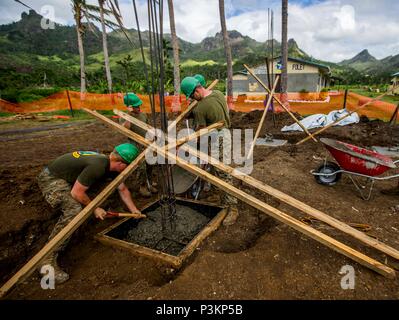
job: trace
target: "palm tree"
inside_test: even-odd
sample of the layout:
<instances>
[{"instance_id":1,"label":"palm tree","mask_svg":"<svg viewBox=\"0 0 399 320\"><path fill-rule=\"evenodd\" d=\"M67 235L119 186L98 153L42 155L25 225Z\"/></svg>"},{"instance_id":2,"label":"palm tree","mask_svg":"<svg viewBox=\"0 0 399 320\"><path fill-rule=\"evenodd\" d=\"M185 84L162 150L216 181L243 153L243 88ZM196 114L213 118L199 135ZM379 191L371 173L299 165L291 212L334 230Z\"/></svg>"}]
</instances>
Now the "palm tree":
<instances>
[{"instance_id":1,"label":"palm tree","mask_svg":"<svg viewBox=\"0 0 399 320\"><path fill-rule=\"evenodd\" d=\"M172 105L172 110L177 111L180 109L180 69L179 50L179 46L178 39L176 33L173 0L168 0L169 15L170 21L171 34L173 51L173 57L174 65L173 69L174 77L174 99Z\"/></svg>"},{"instance_id":2,"label":"palm tree","mask_svg":"<svg viewBox=\"0 0 399 320\"><path fill-rule=\"evenodd\" d=\"M72 0L73 13L76 25L77 36L78 42L78 47L80 59L81 86L81 94L84 94L86 91L86 85L85 62L83 42L83 38L84 30L83 20L85 1L83 0Z\"/></svg>"},{"instance_id":3,"label":"palm tree","mask_svg":"<svg viewBox=\"0 0 399 320\"><path fill-rule=\"evenodd\" d=\"M224 43L225 52L227 65L227 100L229 108L230 109L234 108L233 107L233 89L232 80L233 74L232 63L232 59L231 48L228 36L226 24L224 0L219 0L219 8L221 25Z\"/></svg>"},{"instance_id":4,"label":"palm tree","mask_svg":"<svg viewBox=\"0 0 399 320\"><path fill-rule=\"evenodd\" d=\"M79 54L80 58L81 85L81 94L86 93L86 84L85 61L84 48L83 43L83 39L86 27L82 20L85 19L88 28L95 32L95 30L92 26L92 21L100 22L104 24L103 31L104 35L105 25L112 28L118 25L106 19L99 17L97 14L101 16L101 12L106 15L108 15L112 12L103 8L102 10L98 6L87 4L86 0L72 0L72 4L73 14L75 20L77 33ZM119 17L114 13L115 17L118 21ZM118 1L114 0L116 2Z\"/></svg>"},{"instance_id":5,"label":"palm tree","mask_svg":"<svg viewBox=\"0 0 399 320\"><path fill-rule=\"evenodd\" d=\"M281 92L282 96L281 96L283 104L288 104L287 92L288 82L287 65L288 67L288 41L287 43L288 37L288 0L282 0L282 56L282 60L281 83Z\"/></svg>"},{"instance_id":6,"label":"palm tree","mask_svg":"<svg viewBox=\"0 0 399 320\"><path fill-rule=\"evenodd\" d=\"M98 0L100 11L100 17L102 29L103 45L103 49L105 68L107 81L108 85L108 89L109 93L112 93L112 80L109 61L108 46L107 42L106 25L104 17L104 5L106 1L107 0Z\"/></svg>"}]
</instances>

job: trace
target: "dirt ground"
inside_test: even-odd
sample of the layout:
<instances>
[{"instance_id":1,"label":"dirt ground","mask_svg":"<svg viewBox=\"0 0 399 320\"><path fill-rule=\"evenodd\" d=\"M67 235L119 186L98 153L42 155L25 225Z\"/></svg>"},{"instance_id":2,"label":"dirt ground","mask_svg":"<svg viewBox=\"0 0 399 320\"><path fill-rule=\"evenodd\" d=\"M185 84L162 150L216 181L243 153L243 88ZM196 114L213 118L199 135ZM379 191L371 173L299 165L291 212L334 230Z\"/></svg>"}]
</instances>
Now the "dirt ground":
<instances>
[{"instance_id":1,"label":"dirt ground","mask_svg":"<svg viewBox=\"0 0 399 320\"><path fill-rule=\"evenodd\" d=\"M60 260L60 265L72 276L69 281L53 290L41 290L39 277L36 272L12 291L6 299L247 299L399 299L399 281L385 278L247 205L239 203L240 215L235 225L222 226L202 243L182 269L177 271L142 257L138 257L122 249L105 246L94 239L96 234L116 222L114 218L101 222L91 218L78 229ZM4 283L9 278L44 245L57 217L41 196L35 178L45 164L62 154L77 150L92 150L109 153L115 145L125 141L124 137L98 122L83 122L77 125L49 130L7 133L3 131L45 126L41 123L33 123L27 120L0 127L0 200L0 282ZM318 185L309 171L318 167L328 153L322 144L309 141L299 146L291 145L304 137L303 133L280 133L282 126L293 123L287 114L277 114L275 125L270 114L261 134L272 133L275 138L287 139L290 143L280 148L256 147L255 152L255 164L252 176L330 215L348 223L360 223L372 226L368 233L395 248L399 248L399 214L390 208L399 203L398 197L380 194L381 189L395 187L397 180L376 183L371 201L363 201L348 177L344 176L334 187ZM331 128L321 135L365 147L398 145L399 130L379 121L370 121L362 117L361 123L352 126ZM396 262L325 225L313 221L315 228L344 242L380 261L399 268ZM305 215L269 196L256 191L248 186L237 182L237 186L282 211L303 219ZM257 128L261 113L256 111L251 113L232 113L233 128ZM340 284L343 276L339 272L344 265L354 266L356 276L354 290L343 290ZM127 181L140 207L152 200L138 196L134 176ZM122 209L118 198L114 193L102 207L108 209ZM220 203L214 192L208 192L216 203Z\"/></svg>"}]
</instances>

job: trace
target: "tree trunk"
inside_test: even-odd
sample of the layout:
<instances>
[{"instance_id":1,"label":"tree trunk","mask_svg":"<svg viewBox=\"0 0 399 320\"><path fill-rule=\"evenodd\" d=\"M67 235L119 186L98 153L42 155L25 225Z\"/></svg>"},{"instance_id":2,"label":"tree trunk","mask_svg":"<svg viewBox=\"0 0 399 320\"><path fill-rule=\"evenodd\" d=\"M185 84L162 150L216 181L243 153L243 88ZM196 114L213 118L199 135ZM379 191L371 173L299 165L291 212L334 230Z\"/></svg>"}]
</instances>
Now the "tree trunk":
<instances>
[{"instance_id":1,"label":"tree trunk","mask_svg":"<svg viewBox=\"0 0 399 320\"><path fill-rule=\"evenodd\" d=\"M288 62L288 0L282 0L282 56L282 60L281 83L281 97L282 102L286 105L288 104L287 90L288 86L288 76L287 72Z\"/></svg>"},{"instance_id":2,"label":"tree trunk","mask_svg":"<svg viewBox=\"0 0 399 320\"><path fill-rule=\"evenodd\" d=\"M233 75L232 62L232 58L230 42L228 36L226 24L224 0L219 0L219 7L221 26L223 36L225 52L227 65L227 100L229 108L229 109L233 109L233 85L232 81Z\"/></svg>"},{"instance_id":3,"label":"tree trunk","mask_svg":"<svg viewBox=\"0 0 399 320\"><path fill-rule=\"evenodd\" d=\"M170 21L171 34L173 51L174 69L174 97L172 105L172 111L180 111L180 67L179 50L179 46L178 39L176 33L173 0L168 0L169 15Z\"/></svg>"},{"instance_id":4,"label":"tree trunk","mask_svg":"<svg viewBox=\"0 0 399 320\"><path fill-rule=\"evenodd\" d=\"M108 85L108 89L109 93L112 93L112 80L109 61L108 47L107 43L107 39L106 28L104 18L104 8L103 8L105 0L99 0L100 16L102 28L103 44L104 61L105 63L106 76Z\"/></svg>"},{"instance_id":5,"label":"tree trunk","mask_svg":"<svg viewBox=\"0 0 399 320\"><path fill-rule=\"evenodd\" d=\"M74 3L75 18L76 26L77 33L78 45L80 60L81 82L81 99L84 97L82 96L86 91L86 82L85 67L85 63L84 50L82 36L83 31L82 28L82 21L81 8L79 4L78 3Z\"/></svg>"}]
</instances>

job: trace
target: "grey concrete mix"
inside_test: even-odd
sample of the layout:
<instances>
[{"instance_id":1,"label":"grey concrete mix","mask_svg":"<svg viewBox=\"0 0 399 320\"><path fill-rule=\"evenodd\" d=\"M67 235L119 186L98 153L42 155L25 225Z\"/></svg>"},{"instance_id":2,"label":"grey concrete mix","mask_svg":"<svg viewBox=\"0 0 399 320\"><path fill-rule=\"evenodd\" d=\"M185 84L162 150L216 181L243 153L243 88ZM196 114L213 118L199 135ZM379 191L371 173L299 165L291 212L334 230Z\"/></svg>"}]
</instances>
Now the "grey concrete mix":
<instances>
[{"instance_id":1,"label":"grey concrete mix","mask_svg":"<svg viewBox=\"0 0 399 320\"><path fill-rule=\"evenodd\" d=\"M171 231L170 223L165 223L165 233L162 232L162 218L161 207L156 208L154 211L146 212L147 218L139 222L137 226L128 232L126 238L121 240L133 243L173 255L177 256L182 249L201 231L210 220L210 219L199 212L188 206L177 204L176 207L175 230Z\"/></svg>"}]
</instances>

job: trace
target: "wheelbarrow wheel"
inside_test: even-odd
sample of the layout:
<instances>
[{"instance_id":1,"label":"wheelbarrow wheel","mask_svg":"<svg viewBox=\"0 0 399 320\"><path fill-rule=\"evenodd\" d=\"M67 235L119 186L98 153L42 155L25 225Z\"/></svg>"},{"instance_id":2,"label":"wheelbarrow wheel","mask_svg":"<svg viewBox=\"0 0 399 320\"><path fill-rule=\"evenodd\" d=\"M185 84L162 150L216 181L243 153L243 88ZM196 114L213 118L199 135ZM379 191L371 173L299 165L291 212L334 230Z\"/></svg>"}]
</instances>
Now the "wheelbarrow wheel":
<instances>
[{"instance_id":1,"label":"wheelbarrow wheel","mask_svg":"<svg viewBox=\"0 0 399 320\"><path fill-rule=\"evenodd\" d=\"M341 173L331 174L340 170L340 168L336 163L332 162L324 162L315 172L323 175L315 175L315 180L316 178L317 183L328 186L332 186L336 184L339 180L341 177Z\"/></svg>"}]
</instances>

